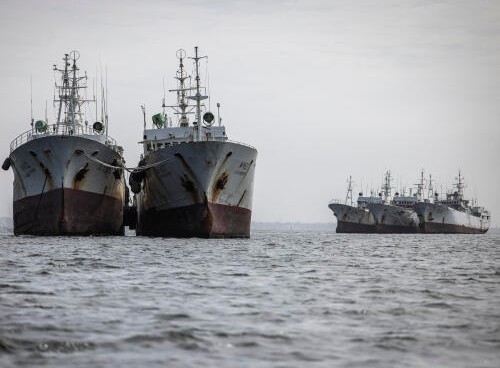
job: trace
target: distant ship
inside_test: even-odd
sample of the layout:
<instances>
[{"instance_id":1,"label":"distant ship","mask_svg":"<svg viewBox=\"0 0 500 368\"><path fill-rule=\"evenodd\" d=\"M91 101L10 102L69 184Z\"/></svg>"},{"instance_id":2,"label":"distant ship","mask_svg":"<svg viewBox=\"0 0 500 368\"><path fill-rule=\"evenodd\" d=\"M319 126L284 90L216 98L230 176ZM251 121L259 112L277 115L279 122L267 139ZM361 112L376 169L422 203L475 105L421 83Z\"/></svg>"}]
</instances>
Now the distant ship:
<instances>
[{"instance_id":1,"label":"distant ship","mask_svg":"<svg viewBox=\"0 0 500 368\"><path fill-rule=\"evenodd\" d=\"M61 69L54 65L54 71L60 73L61 77L54 103L57 107L57 122L49 126L47 116L43 120L31 121L31 129L17 137L11 144L9 157L4 161L2 168L7 171L11 166L14 172L13 209L14 231L16 235L26 234L35 235L123 235L123 214L125 202L126 188L123 172L123 150L108 134L108 121L105 103L101 106L102 120L90 124L85 118L83 107L96 100L83 99L81 95L85 90L87 75L80 76L77 64L80 53L73 51L63 57L64 65Z\"/></svg>"},{"instance_id":2,"label":"distant ship","mask_svg":"<svg viewBox=\"0 0 500 368\"><path fill-rule=\"evenodd\" d=\"M464 182L460 171L455 185L456 191L447 194L445 200L439 200L437 194L434 203L419 202L414 204L414 208L418 216L420 229L424 233L485 233L489 228L491 220L491 214L483 207L471 205L469 200L465 200L463 191L464 187Z\"/></svg>"},{"instance_id":3,"label":"distant ship","mask_svg":"<svg viewBox=\"0 0 500 368\"><path fill-rule=\"evenodd\" d=\"M333 201L329 203L328 207L332 210L334 215L337 219L336 233L372 233L376 232L375 225L375 219L372 213L368 209L368 205L372 203L377 203L381 202L381 199L375 196L365 197L361 191L358 197L356 206L353 205L352 192L352 179L349 175L347 194L343 204L338 201Z\"/></svg>"},{"instance_id":4,"label":"distant ship","mask_svg":"<svg viewBox=\"0 0 500 368\"><path fill-rule=\"evenodd\" d=\"M380 195L381 199L381 203L370 203L368 207L375 219L375 227L377 233L417 233L419 230L419 222L418 217L413 208L414 204L423 200L424 180L422 170L420 183L417 186L417 192L413 195L400 195L397 191L391 199L391 174L388 170L385 175L384 182Z\"/></svg>"},{"instance_id":5,"label":"distant ship","mask_svg":"<svg viewBox=\"0 0 500 368\"><path fill-rule=\"evenodd\" d=\"M178 50L179 67L176 74L177 88L169 91L177 93L176 105L166 106L163 98L163 111L153 116L153 129L146 129L146 113L143 107L144 121L144 132L142 144L144 151L137 170L130 175L129 181L132 191L136 194L137 212L136 235L174 237L249 237L252 211L253 187L257 150L246 144L230 141L226 134L226 128L221 123L218 104L217 125L214 125L215 117L202 102L209 97L201 93L203 89L200 85L199 62L203 57L198 56L198 48L195 47L194 63L195 73L195 83L193 87L187 83L192 79L184 70L185 50ZM165 111L167 107L173 109L174 124ZM195 119L190 125L189 115L194 115Z\"/></svg>"}]
</instances>

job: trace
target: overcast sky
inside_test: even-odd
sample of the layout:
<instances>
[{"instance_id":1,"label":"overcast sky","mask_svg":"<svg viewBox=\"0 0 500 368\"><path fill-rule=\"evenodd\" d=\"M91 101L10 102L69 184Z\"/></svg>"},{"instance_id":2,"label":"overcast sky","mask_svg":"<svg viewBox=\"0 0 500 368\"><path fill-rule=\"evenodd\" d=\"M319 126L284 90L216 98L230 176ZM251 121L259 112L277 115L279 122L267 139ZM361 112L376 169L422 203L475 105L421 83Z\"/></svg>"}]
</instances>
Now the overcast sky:
<instances>
[{"instance_id":1,"label":"overcast sky","mask_svg":"<svg viewBox=\"0 0 500 368\"><path fill-rule=\"evenodd\" d=\"M1 160L8 156L10 141L30 127L30 75L33 80L33 106L35 119L43 118L46 100L52 107L54 76L51 65L60 64L63 54L75 49L81 53L80 66L93 78L100 65L108 70L110 133L124 148L128 167L136 164L141 150L142 120L140 103L146 104L148 115L160 112L164 77L167 89L175 87L176 50L183 47L190 55L195 44L208 59L208 65L202 64L202 73L208 68L212 106L218 101L222 104L221 114L230 139L251 144L259 150L255 183L253 221L334 222L327 205L330 199L345 197L347 175L352 175L358 189L376 189L381 185L384 170L391 169L397 185L409 187L415 183L422 168L433 176L445 191L461 168L467 182L466 195L475 197L493 213L493 225L500 225L500 2L475 0L314 1L199 0L43 1L0 0L0 54ZM0 216L12 216L12 188L13 172L0 172ZM53 113L49 107L49 120L53 121Z\"/></svg>"}]
</instances>

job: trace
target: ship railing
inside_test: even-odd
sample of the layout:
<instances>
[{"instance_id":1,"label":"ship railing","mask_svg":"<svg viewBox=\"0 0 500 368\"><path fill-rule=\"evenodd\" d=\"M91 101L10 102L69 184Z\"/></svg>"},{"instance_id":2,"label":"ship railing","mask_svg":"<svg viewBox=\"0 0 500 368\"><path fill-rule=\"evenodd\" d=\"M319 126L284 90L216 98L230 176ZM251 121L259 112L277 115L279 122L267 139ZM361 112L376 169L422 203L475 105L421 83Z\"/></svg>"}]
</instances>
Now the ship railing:
<instances>
[{"instance_id":1,"label":"ship railing","mask_svg":"<svg viewBox=\"0 0 500 368\"><path fill-rule=\"evenodd\" d=\"M249 148L253 148L251 149L258 150L255 147L246 143L241 142L232 140L227 140L226 142L234 143L237 144L245 146Z\"/></svg>"},{"instance_id":2,"label":"ship railing","mask_svg":"<svg viewBox=\"0 0 500 368\"><path fill-rule=\"evenodd\" d=\"M116 140L103 132L101 133L97 132L90 126L60 124L53 124L48 126L46 132L38 132L33 128L22 133L13 140L10 145L10 152L14 151L18 147L25 143L34 139L50 136L77 136L86 135L93 136L101 140L101 136L105 144L112 147L118 147Z\"/></svg>"},{"instance_id":3,"label":"ship railing","mask_svg":"<svg viewBox=\"0 0 500 368\"><path fill-rule=\"evenodd\" d=\"M204 136L202 140L203 141L219 141L233 143L245 146L252 149L256 150L257 149L253 146L246 143L228 139L227 136L223 135L225 136Z\"/></svg>"},{"instance_id":4,"label":"ship railing","mask_svg":"<svg viewBox=\"0 0 500 368\"><path fill-rule=\"evenodd\" d=\"M165 146L175 144L180 144L190 142L195 142L192 131L185 131L183 135L177 135L161 136L158 138L155 134L154 138L150 138L137 142L140 144L151 144L150 149L147 150L153 150L153 145L162 144L160 145ZM202 136L202 142L208 141L227 142L242 145L255 150L257 149L254 146L241 142L233 140L229 140L226 136ZM155 149L160 148L159 146ZM158 141L160 143L155 143Z\"/></svg>"}]
</instances>

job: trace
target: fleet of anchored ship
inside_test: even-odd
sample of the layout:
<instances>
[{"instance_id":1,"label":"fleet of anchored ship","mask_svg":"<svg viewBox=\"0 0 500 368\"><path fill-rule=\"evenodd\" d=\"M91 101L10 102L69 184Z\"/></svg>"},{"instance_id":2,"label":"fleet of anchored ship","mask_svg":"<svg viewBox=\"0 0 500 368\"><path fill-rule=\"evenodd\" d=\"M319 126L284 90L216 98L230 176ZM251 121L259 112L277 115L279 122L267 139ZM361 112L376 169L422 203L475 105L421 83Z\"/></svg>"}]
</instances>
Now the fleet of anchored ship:
<instances>
[{"instance_id":1,"label":"fleet of anchored ship","mask_svg":"<svg viewBox=\"0 0 500 368\"><path fill-rule=\"evenodd\" d=\"M482 207L476 205L474 201L464 199L464 185L463 177L460 171L453 190L447 193L445 198L441 199L438 193L433 191L433 181L431 176L427 181L427 191L423 171L421 173L419 181L414 191L410 190L409 194L396 192L392 197L391 172L387 171L384 177L384 181L378 196L365 197L360 193L357 202L357 206L353 206L352 195L352 180L349 176L347 193L344 205L337 201L332 201L329 206L337 220L337 233L484 233L488 230L491 219L490 213Z\"/></svg>"},{"instance_id":2,"label":"fleet of anchored ship","mask_svg":"<svg viewBox=\"0 0 500 368\"><path fill-rule=\"evenodd\" d=\"M54 66L54 71L59 74L54 95L55 121L51 125L46 114L43 120L31 120L31 127L12 141L9 155L1 166L5 170L12 168L14 175L13 206L14 234L22 235L123 235L125 225L136 230L137 235L171 237L249 237L252 211L253 187L257 150L246 144L230 141L221 120L217 102L217 118L211 111L207 92L200 82L200 59L197 46L192 57L187 57L183 49L176 51L179 64L175 77L177 87L169 91L176 94L173 105L167 105L164 95L160 112L152 116L152 127L147 129L146 110L142 105L144 130L141 142L143 149L137 168L126 168L122 149L108 133L107 89L101 85L99 102L96 98L97 87L91 99L87 97L87 74L81 75L78 63L80 56L76 50L64 55L62 67ZM337 219L337 233L486 233L492 218L487 210L464 198L464 181L460 171L453 189L443 199L433 189L431 176L427 181L422 170L418 183L411 190L392 193L392 174L387 170L379 193L365 196L360 192L355 203L353 199L353 183L350 176L345 201L333 201L328 205ZM193 61L194 75L189 75L184 67L187 59ZM135 197L130 198L125 176L126 171L130 172L129 185ZM96 111L89 122L88 116L90 111Z\"/></svg>"},{"instance_id":3,"label":"fleet of anchored ship","mask_svg":"<svg viewBox=\"0 0 500 368\"><path fill-rule=\"evenodd\" d=\"M108 134L108 119L106 97L102 87L101 120L88 123L86 113L93 110L83 108L88 104L97 101L84 98L87 75L81 76L77 64L80 55L75 51L64 55L64 67L53 69L61 74L55 99L57 119L53 125L47 120L31 121L31 128L12 141L10 154L1 167L5 170L12 168L14 175L14 233L37 235L122 235L125 227L136 228L137 235L184 237L249 237L252 209L253 183L257 150L249 145L230 141L219 115L219 103L216 125L214 115L203 102L207 97L200 82L198 49L195 48L194 62L195 72L193 85L191 76L186 73L184 66L186 55L184 50L178 50L179 68L175 77L177 101L173 106L162 105L163 111L152 117L154 127L146 130L146 115L144 106L144 134L141 143L144 149L137 168L126 169L123 150ZM129 183L135 195L130 207L124 170L131 171ZM172 108L172 115L167 115L166 108ZM99 114L96 103L95 121Z\"/></svg>"}]
</instances>

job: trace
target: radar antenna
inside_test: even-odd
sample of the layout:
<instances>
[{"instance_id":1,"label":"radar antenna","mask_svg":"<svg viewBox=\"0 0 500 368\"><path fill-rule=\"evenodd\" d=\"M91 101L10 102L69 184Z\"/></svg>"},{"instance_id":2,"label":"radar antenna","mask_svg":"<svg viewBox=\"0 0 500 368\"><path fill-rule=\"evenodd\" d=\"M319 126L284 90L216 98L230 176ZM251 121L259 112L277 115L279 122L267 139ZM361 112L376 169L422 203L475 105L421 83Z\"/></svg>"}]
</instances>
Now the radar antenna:
<instances>
[{"instance_id":1,"label":"radar antenna","mask_svg":"<svg viewBox=\"0 0 500 368\"><path fill-rule=\"evenodd\" d=\"M81 107L86 103L95 102L95 100L82 99L80 96L80 90L88 88L86 84L87 75L79 76L79 69L77 65L77 61L80 57L79 51L72 51L68 54L65 54L63 59L64 63L64 68L59 68L55 64L52 69L61 74L61 80L62 84L58 85L56 82L57 95L54 99L54 102L59 104L57 116L57 126L64 126L64 133L72 135L77 127L82 127L82 111Z\"/></svg>"}]
</instances>

